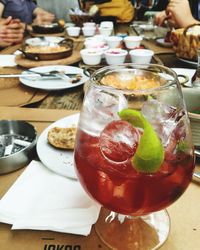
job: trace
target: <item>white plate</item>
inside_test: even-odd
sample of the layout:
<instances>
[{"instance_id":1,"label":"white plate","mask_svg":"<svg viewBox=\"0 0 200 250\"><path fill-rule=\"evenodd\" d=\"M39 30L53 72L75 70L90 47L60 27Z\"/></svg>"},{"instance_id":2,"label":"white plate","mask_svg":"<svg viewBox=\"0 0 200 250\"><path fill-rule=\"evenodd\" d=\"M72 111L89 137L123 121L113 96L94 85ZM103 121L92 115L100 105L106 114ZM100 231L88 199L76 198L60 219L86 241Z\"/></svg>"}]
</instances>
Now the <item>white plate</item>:
<instances>
[{"instance_id":1,"label":"white plate","mask_svg":"<svg viewBox=\"0 0 200 250\"><path fill-rule=\"evenodd\" d=\"M165 42L164 38L160 38L156 39L157 44L161 45L159 46L168 47L169 48L173 46L173 44L169 42Z\"/></svg>"},{"instance_id":2,"label":"white plate","mask_svg":"<svg viewBox=\"0 0 200 250\"><path fill-rule=\"evenodd\" d=\"M59 90L71 88L81 85L86 82L88 78L83 72L83 70L77 67L70 66L57 65L53 66L44 66L32 68L30 70L41 73L45 73L54 70L62 71L66 73L77 74L83 75L80 81L76 83L72 83L62 79L38 79L36 80L33 76L32 80L31 77L26 77L23 75L31 73L27 71L23 71L21 75L20 80L24 85L34 88L46 90Z\"/></svg>"},{"instance_id":3,"label":"white plate","mask_svg":"<svg viewBox=\"0 0 200 250\"><path fill-rule=\"evenodd\" d=\"M43 164L48 168L54 172L60 175L70 178L77 179L74 167L73 151L67 150L63 150L57 149L49 144L47 140L48 131L53 127L57 126L58 127L68 127L77 126L78 121L79 117L79 114L73 114L75 115L68 116L57 121L52 124L43 131L39 137L37 143L36 147L38 156Z\"/></svg>"},{"instance_id":4,"label":"white plate","mask_svg":"<svg viewBox=\"0 0 200 250\"><path fill-rule=\"evenodd\" d=\"M178 75L184 75L188 77L189 79L189 80L185 85L191 86L191 80L193 76L194 75L196 70L195 69L181 68L172 68L172 70L174 70L177 74Z\"/></svg>"},{"instance_id":5,"label":"white plate","mask_svg":"<svg viewBox=\"0 0 200 250\"><path fill-rule=\"evenodd\" d=\"M65 39L62 37L57 37L45 36L47 37L43 36L45 37L40 37L30 38L25 41L26 44L33 46L49 45L51 43L56 44L62 41L63 40Z\"/></svg>"},{"instance_id":6,"label":"white plate","mask_svg":"<svg viewBox=\"0 0 200 250\"><path fill-rule=\"evenodd\" d=\"M197 67L198 62L197 62L190 60L185 59L178 57L177 56L178 60L179 60L183 62L193 66L193 67Z\"/></svg>"}]
</instances>

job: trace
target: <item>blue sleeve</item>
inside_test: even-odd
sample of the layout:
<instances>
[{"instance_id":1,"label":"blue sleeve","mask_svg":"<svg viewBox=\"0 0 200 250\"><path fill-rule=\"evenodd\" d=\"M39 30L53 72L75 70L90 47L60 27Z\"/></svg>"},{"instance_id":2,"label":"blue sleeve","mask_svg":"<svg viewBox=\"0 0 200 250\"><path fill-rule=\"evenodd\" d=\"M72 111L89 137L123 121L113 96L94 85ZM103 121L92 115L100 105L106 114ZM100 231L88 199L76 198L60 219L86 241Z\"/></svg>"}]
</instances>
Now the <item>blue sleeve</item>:
<instances>
[{"instance_id":1,"label":"blue sleeve","mask_svg":"<svg viewBox=\"0 0 200 250\"><path fill-rule=\"evenodd\" d=\"M0 4L1 2L4 6L5 5L7 4L7 0L0 0Z\"/></svg>"},{"instance_id":2,"label":"blue sleeve","mask_svg":"<svg viewBox=\"0 0 200 250\"><path fill-rule=\"evenodd\" d=\"M32 13L34 10L37 6L33 1L32 1L30 1L30 6ZM0 0L1 1L6 1L4 0Z\"/></svg>"}]
</instances>

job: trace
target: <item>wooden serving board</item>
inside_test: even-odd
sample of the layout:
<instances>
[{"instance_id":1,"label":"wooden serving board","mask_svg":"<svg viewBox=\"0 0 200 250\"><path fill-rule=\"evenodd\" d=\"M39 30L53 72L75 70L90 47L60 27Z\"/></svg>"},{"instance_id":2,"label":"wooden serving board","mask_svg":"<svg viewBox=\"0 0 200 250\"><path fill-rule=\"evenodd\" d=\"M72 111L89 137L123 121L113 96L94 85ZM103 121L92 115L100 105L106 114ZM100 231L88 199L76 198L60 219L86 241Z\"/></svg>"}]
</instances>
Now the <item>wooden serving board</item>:
<instances>
[{"instance_id":1,"label":"wooden serving board","mask_svg":"<svg viewBox=\"0 0 200 250\"><path fill-rule=\"evenodd\" d=\"M64 37L66 34L66 32L64 31L59 33L44 34L38 33L30 32L30 35L33 37L40 37L49 36Z\"/></svg>"},{"instance_id":2,"label":"wooden serving board","mask_svg":"<svg viewBox=\"0 0 200 250\"><path fill-rule=\"evenodd\" d=\"M30 68L42 66L57 65L69 65L77 62L80 61L81 58L80 53L78 50L73 50L73 52L71 56L63 59L55 60L41 61L37 61L31 60L26 58L22 55L21 54L16 56L15 60L16 64L25 68Z\"/></svg>"},{"instance_id":3,"label":"wooden serving board","mask_svg":"<svg viewBox=\"0 0 200 250\"><path fill-rule=\"evenodd\" d=\"M0 106L12 106L10 107L17 106L21 106L41 101L42 100L47 96L49 92L34 89L24 86L20 83L19 78L0 78ZM0 74L19 74L23 71L20 69L13 67L4 67L0 68Z\"/></svg>"}]
</instances>

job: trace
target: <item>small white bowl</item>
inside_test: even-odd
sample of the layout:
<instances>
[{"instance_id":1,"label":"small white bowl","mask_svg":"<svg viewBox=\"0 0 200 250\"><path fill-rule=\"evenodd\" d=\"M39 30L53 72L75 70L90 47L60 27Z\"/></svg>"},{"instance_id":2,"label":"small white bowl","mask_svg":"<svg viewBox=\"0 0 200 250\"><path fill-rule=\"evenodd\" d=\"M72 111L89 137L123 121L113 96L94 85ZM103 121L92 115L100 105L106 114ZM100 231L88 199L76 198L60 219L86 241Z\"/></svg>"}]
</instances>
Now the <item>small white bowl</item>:
<instances>
[{"instance_id":1,"label":"small white bowl","mask_svg":"<svg viewBox=\"0 0 200 250\"><path fill-rule=\"evenodd\" d=\"M114 65L123 64L125 60L128 53L126 50L120 49L110 49L104 52L105 56L105 57L107 64L112 65Z\"/></svg>"},{"instance_id":2,"label":"small white bowl","mask_svg":"<svg viewBox=\"0 0 200 250\"><path fill-rule=\"evenodd\" d=\"M92 38L87 38L84 43L85 47L88 48L95 48L99 49L100 48L105 48L105 46L108 50L108 47L106 43L107 42L105 42L102 40L97 39L94 37L90 37Z\"/></svg>"},{"instance_id":3,"label":"small white bowl","mask_svg":"<svg viewBox=\"0 0 200 250\"><path fill-rule=\"evenodd\" d=\"M98 34L94 36L94 38L100 41L106 42L105 39L107 36L101 35L102 34Z\"/></svg>"},{"instance_id":4,"label":"small white bowl","mask_svg":"<svg viewBox=\"0 0 200 250\"><path fill-rule=\"evenodd\" d=\"M90 26L86 26L82 28L83 35L87 37L94 36L96 32L96 27Z\"/></svg>"},{"instance_id":5,"label":"small white bowl","mask_svg":"<svg viewBox=\"0 0 200 250\"><path fill-rule=\"evenodd\" d=\"M108 27L113 29L114 25L112 21L103 21L100 23L100 27Z\"/></svg>"},{"instance_id":6,"label":"small white bowl","mask_svg":"<svg viewBox=\"0 0 200 250\"><path fill-rule=\"evenodd\" d=\"M86 22L82 24L84 25L82 26L87 27L96 27L96 23L92 22Z\"/></svg>"},{"instance_id":7,"label":"small white bowl","mask_svg":"<svg viewBox=\"0 0 200 250\"><path fill-rule=\"evenodd\" d=\"M73 23L65 23L65 27L64 25L65 28L70 27L75 27L75 24Z\"/></svg>"},{"instance_id":8,"label":"small white bowl","mask_svg":"<svg viewBox=\"0 0 200 250\"><path fill-rule=\"evenodd\" d=\"M112 34L113 30L113 28L111 27L101 27L100 25L99 29L99 33L104 36L110 36Z\"/></svg>"},{"instance_id":9,"label":"small white bowl","mask_svg":"<svg viewBox=\"0 0 200 250\"><path fill-rule=\"evenodd\" d=\"M102 57L103 52L102 50L92 49L82 49L80 52L83 62L88 65L96 65L100 64Z\"/></svg>"},{"instance_id":10,"label":"small white bowl","mask_svg":"<svg viewBox=\"0 0 200 250\"><path fill-rule=\"evenodd\" d=\"M109 36L105 38L106 41L108 46L110 47L108 48L119 48L123 39L121 38L123 37L115 36Z\"/></svg>"},{"instance_id":11,"label":"small white bowl","mask_svg":"<svg viewBox=\"0 0 200 250\"><path fill-rule=\"evenodd\" d=\"M140 46L140 44L143 38L140 36L128 36L124 38L124 41L126 48L131 49L133 49Z\"/></svg>"},{"instance_id":12,"label":"small white bowl","mask_svg":"<svg viewBox=\"0 0 200 250\"><path fill-rule=\"evenodd\" d=\"M131 59L132 63L143 64L149 64L151 61L152 57L154 54L155 53L151 50L145 49L136 49L129 51L129 52Z\"/></svg>"},{"instance_id":13,"label":"small white bowl","mask_svg":"<svg viewBox=\"0 0 200 250\"><path fill-rule=\"evenodd\" d=\"M75 27L77 26L73 27L67 27L66 30L69 36L76 37L78 37L80 34L80 27Z\"/></svg>"},{"instance_id":14,"label":"small white bowl","mask_svg":"<svg viewBox=\"0 0 200 250\"><path fill-rule=\"evenodd\" d=\"M106 42L100 39L96 39L95 35L94 37L86 38L85 43L84 41L85 48L89 49L93 49L102 50L100 51L104 52L109 49L109 47L106 43ZM103 52L102 57L103 58L105 57Z\"/></svg>"}]
</instances>

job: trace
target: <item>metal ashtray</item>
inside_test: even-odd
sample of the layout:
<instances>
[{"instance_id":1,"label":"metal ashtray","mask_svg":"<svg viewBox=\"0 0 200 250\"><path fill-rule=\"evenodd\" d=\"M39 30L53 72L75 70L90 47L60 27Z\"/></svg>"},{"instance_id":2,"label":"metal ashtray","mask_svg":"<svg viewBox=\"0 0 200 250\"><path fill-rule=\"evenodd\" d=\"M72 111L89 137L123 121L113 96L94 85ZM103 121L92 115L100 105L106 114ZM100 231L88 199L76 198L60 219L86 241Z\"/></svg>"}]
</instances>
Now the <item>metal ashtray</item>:
<instances>
[{"instance_id":1,"label":"metal ashtray","mask_svg":"<svg viewBox=\"0 0 200 250\"><path fill-rule=\"evenodd\" d=\"M37 133L34 127L30 124L24 121L6 120L1 120L0 123L0 174L8 173L16 170L28 164L32 159L35 153L35 149Z\"/></svg>"}]
</instances>

